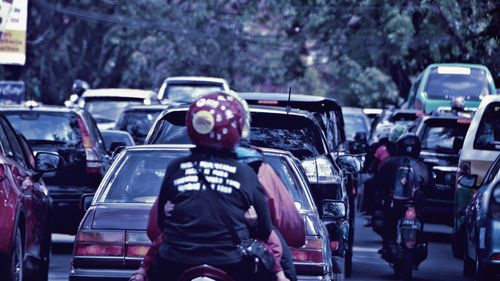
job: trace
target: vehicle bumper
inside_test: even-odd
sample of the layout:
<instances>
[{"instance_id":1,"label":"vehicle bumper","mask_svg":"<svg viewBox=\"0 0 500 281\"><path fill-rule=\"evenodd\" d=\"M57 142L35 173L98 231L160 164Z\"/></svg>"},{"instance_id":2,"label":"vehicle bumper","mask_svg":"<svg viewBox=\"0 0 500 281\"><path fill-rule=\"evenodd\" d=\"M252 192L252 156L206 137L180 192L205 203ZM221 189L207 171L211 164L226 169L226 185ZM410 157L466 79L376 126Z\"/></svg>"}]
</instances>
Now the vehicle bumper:
<instances>
[{"instance_id":1,"label":"vehicle bumper","mask_svg":"<svg viewBox=\"0 0 500 281\"><path fill-rule=\"evenodd\" d=\"M330 281L332 280L331 276L327 275L323 276L314 276L302 275L298 275L297 278L298 281Z\"/></svg>"},{"instance_id":2,"label":"vehicle bumper","mask_svg":"<svg viewBox=\"0 0 500 281\"><path fill-rule=\"evenodd\" d=\"M73 234L75 233L84 213L80 206L81 196L86 193L94 193L95 189L91 187L82 187L60 186L48 186L49 194L53 200L49 218L51 222L51 228L53 232L62 233Z\"/></svg>"},{"instance_id":3,"label":"vehicle bumper","mask_svg":"<svg viewBox=\"0 0 500 281\"><path fill-rule=\"evenodd\" d=\"M489 269L496 269L497 273L500 269L500 259L493 259L494 256L500 258L500 221L491 219L487 219L482 225L479 229L479 257L480 263L484 266Z\"/></svg>"},{"instance_id":4,"label":"vehicle bumper","mask_svg":"<svg viewBox=\"0 0 500 281\"><path fill-rule=\"evenodd\" d=\"M453 225L453 216L454 208L452 200L441 200L429 198L426 200L425 209L424 221L432 223L439 223L449 225Z\"/></svg>"},{"instance_id":5,"label":"vehicle bumper","mask_svg":"<svg viewBox=\"0 0 500 281\"><path fill-rule=\"evenodd\" d=\"M75 268L71 270L69 277L69 281L113 281L128 281L134 272L136 270L124 269L83 269Z\"/></svg>"}]
</instances>

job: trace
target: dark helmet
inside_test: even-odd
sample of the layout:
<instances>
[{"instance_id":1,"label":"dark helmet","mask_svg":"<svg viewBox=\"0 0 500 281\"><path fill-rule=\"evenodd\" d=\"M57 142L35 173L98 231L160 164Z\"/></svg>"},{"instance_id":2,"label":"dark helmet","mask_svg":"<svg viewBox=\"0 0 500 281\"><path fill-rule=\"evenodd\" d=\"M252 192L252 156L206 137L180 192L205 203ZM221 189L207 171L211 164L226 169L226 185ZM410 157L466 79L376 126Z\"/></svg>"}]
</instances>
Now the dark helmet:
<instances>
[{"instance_id":1,"label":"dark helmet","mask_svg":"<svg viewBox=\"0 0 500 281\"><path fill-rule=\"evenodd\" d=\"M452 99L451 105L451 109L457 111L464 111L465 107L465 101L464 97L454 97L456 98Z\"/></svg>"},{"instance_id":2,"label":"dark helmet","mask_svg":"<svg viewBox=\"0 0 500 281\"><path fill-rule=\"evenodd\" d=\"M86 81L78 79L76 80L74 80L72 87L72 94L74 94L80 96L88 89L90 88L89 84Z\"/></svg>"},{"instance_id":3,"label":"dark helmet","mask_svg":"<svg viewBox=\"0 0 500 281\"><path fill-rule=\"evenodd\" d=\"M200 96L193 101L186 115L186 125L189 137L194 145L208 147L223 150L233 150L240 141L245 121L245 112L243 107L239 101L230 94L223 92L216 92Z\"/></svg>"},{"instance_id":4,"label":"dark helmet","mask_svg":"<svg viewBox=\"0 0 500 281\"><path fill-rule=\"evenodd\" d=\"M421 149L421 142L420 140L415 134L411 133L405 133L399 137L396 143L396 151L397 155L401 156L418 157L420 153Z\"/></svg>"}]
</instances>

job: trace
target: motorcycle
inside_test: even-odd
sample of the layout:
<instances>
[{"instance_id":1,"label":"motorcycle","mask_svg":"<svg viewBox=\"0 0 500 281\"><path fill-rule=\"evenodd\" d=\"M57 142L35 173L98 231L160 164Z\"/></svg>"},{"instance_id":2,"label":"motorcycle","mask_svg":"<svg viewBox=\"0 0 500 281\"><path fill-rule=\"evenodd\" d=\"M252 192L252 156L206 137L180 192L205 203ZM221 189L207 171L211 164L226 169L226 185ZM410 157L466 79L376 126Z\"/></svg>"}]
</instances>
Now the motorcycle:
<instances>
[{"instance_id":1,"label":"motorcycle","mask_svg":"<svg viewBox=\"0 0 500 281\"><path fill-rule=\"evenodd\" d=\"M423 225L417 214L417 208L415 202L412 200L407 201L401 209L404 213L399 216L400 218L397 223L396 234L396 241L390 241L387 248L381 251L382 258L389 262L393 269L396 277L400 277L404 280L412 280L412 271L418 269L418 265L427 258L427 243L421 242L421 237L423 230Z\"/></svg>"},{"instance_id":2,"label":"motorcycle","mask_svg":"<svg viewBox=\"0 0 500 281\"><path fill-rule=\"evenodd\" d=\"M179 281L234 281L228 274L221 270L206 264L198 266L189 269L182 273L178 280Z\"/></svg>"}]
</instances>

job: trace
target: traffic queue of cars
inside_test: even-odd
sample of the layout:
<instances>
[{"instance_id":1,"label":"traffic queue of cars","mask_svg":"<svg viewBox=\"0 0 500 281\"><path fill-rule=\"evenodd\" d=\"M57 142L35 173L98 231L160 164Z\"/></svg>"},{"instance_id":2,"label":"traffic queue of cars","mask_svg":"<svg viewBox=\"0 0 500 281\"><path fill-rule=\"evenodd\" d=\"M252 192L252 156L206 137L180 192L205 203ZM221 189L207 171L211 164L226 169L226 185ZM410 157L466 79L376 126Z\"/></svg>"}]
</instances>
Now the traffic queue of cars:
<instances>
[{"instance_id":1,"label":"traffic queue of cars","mask_svg":"<svg viewBox=\"0 0 500 281\"><path fill-rule=\"evenodd\" d=\"M191 144L184 125L188 103L200 94L216 90L230 90L224 79L200 77L175 77L166 79L158 94L148 91L117 89L88 90L64 107L33 104L1 107L0 123L1 149L0 162L1 198L14 201L9 210L0 212L1 226L10 236L0 244L0 280L22 280L21 276L36 276L37 280L47 280L51 232L76 234L70 276L70 280L127 280L145 255L150 243L145 231L148 212L159 190L165 168L173 158L186 154ZM454 255L464 258L464 274L475 274L477 280L486 280L500 265L499 217L498 156L500 149L500 97L491 95L490 85L480 79L489 77L485 69L476 70L471 66L440 65L432 67L429 75L453 82L453 75L476 75L478 82L470 87L475 89L484 84L487 93L480 97L481 103L473 118L446 112L427 114L407 103L406 109L368 110L372 123L361 109L343 108L333 99L307 95L267 93L240 93L241 97L248 102L251 115L250 143L262 148L266 159L278 173L303 216L306 228L307 242L303 247L291 249L300 280L342 280L351 274L354 237L354 205L361 167L360 157L355 155L368 139L375 141L395 124L404 124L422 140L421 158L433 172L434 184L427 192L426 221L454 225L453 248ZM424 90L414 96L416 106L429 98ZM412 89L422 91L427 86L416 83Z\"/></svg>"}]
</instances>

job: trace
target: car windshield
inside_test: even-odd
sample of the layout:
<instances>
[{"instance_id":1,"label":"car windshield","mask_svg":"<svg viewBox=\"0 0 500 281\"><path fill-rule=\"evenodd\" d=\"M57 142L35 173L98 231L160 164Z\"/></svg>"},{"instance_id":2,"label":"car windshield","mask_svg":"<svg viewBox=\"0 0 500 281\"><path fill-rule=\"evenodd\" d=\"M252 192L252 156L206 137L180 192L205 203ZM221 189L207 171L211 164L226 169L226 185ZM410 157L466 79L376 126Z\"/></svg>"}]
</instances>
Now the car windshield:
<instances>
[{"instance_id":1,"label":"car windshield","mask_svg":"<svg viewBox=\"0 0 500 281\"><path fill-rule=\"evenodd\" d=\"M224 87L215 85L208 85L198 84L194 85L184 84L176 85L168 85L166 89L163 97L171 101L178 102L191 102L197 97L204 94L213 92L222 91Z\"/></svg>"},{"instance_id":2,"label":"car windshield","mask_svg":"<svg viewBox=\"0 0 500 281\"><path fill-rule=\"evenodd\" d=\"M300 159L315 157L326 153L325 149L321 140L321 130L319 126L314 126L312 121L308 118L294 115L287 115L257 112L252 112L252 119L250 140L253 145L278 149L289 151ZM167 114L161 124L159 134L152 142L156 144L191 144L184 123L186 111L175 111Z\"/></svg>"},{"instance_id":3,"label":"car windshield","mask_svg":"<svg viewBox=\"0 0 500 281\"><path fill-rule=\"evenodd\" d=\"M422 149L427 150L432 150L437 152L457 154L461 148L459 147L454 147L454 143L456 138L465 138L468 129L470 124L467 122L459 123L454 119L449 120L437 120L433 122L430 120L426 123L426 127L422 139Z\"/></svg>"},{"instance_id":4,"label":"car windshield","mask_svg":"<svg viewBox=\"0 0 500 281\"><path fill-rule=\"evenodd\" d=\"M128 132L136 139L140 139L143 141L147 135L153 123L161 112L161 111L154 112L152 111L130 111L125 113L124 121L120 129L120 130L124 130Z\"/></svg>"},{"instance_id":5,"label":"car windshield","mask_svg":"<svg viewBox=\"0 0 500 281\"><path fill-rule=\"evenodd\" d=\"M265 159L272 167L276 172L282 181L289 192L297 207L301 210L305 210L309 211L313 210L313 208L308 194L306 189L307 187L303 185L299 179L297 174L295 174L293 169L285 158L281 156L273 155L266 155Z\"/></svg>"},{"instance_id":6,"label":"car windshield","mask_svg":"<svg viewBox=\"0 0 500 281\"><path fill-rule=\"evenodd\" d=\"M82 143L82 137L78 123L78 119L77 115L73 113L57 112L36 112L32 111L28 112L22 111L17 112L7 111L5 113L15 129L23 134L30 143L35 145L40 144L62 144L72 146L80 146Z\"/></svg>"},{"instance_id":7,"label":"car windshield","mask_svg":"<svg viewBox=\"0 0 500 281\"><path fill-rule=\"evenodd\" d=\"M166 168L172 159L190 153L186 150L182 151L167 150L159 151L130 151L124 156L109 180L106 184L105 188L97 202L106 203L153 203L159 193L165 172Z\"/></svg>"},{"instance_id":8,"label":"car windshield","mask_svg":"<svg viewBox=\"0 0 500 281\"><path fill-rule=\"evenodd\" d=\"M435 67L431 69L425 90L425 94L432 99L451 99L455 97L463 97L467 100L480 100L480 97L491 94L489 89L487 77L485 71L481 69L464 67Z\"/></svg>"},{"instance_id":9,"label":"car windshield","mask_svg":"<svg viewBox=\"0 0 500 281\"><path fill-rule=\"evenodd\" d=\"M138 105L143 104L143 99L131 98L113 98L105 97L103 98L86 98L85 101L84 108L89 111L97 123L107 123L116 121L123 110L130 105Z\"/></svg>"},{"instance_id":10,"label":"car windshield","mask_svg":"<svg viewBox=\"0 0 500 281\"><path fill-rule=\"evenodd\" d=\"M474 146L475 149L500 151L500 102L493 102L487 106L484 112L481 120L475 137Z\"/></svg>"},{"instance_id":11,"label":"car windshield","mask_svg":"<svg viewBox=\"0 0 500 281\"><path fill-rule=\"evenodd\" d=\"M368 128L364 118L360 115L354 114L344 114L344 126L347 138L352 139L357 132L363 132L367 134L368 135L369 128Z\"/></svg>"}]
</instances>

